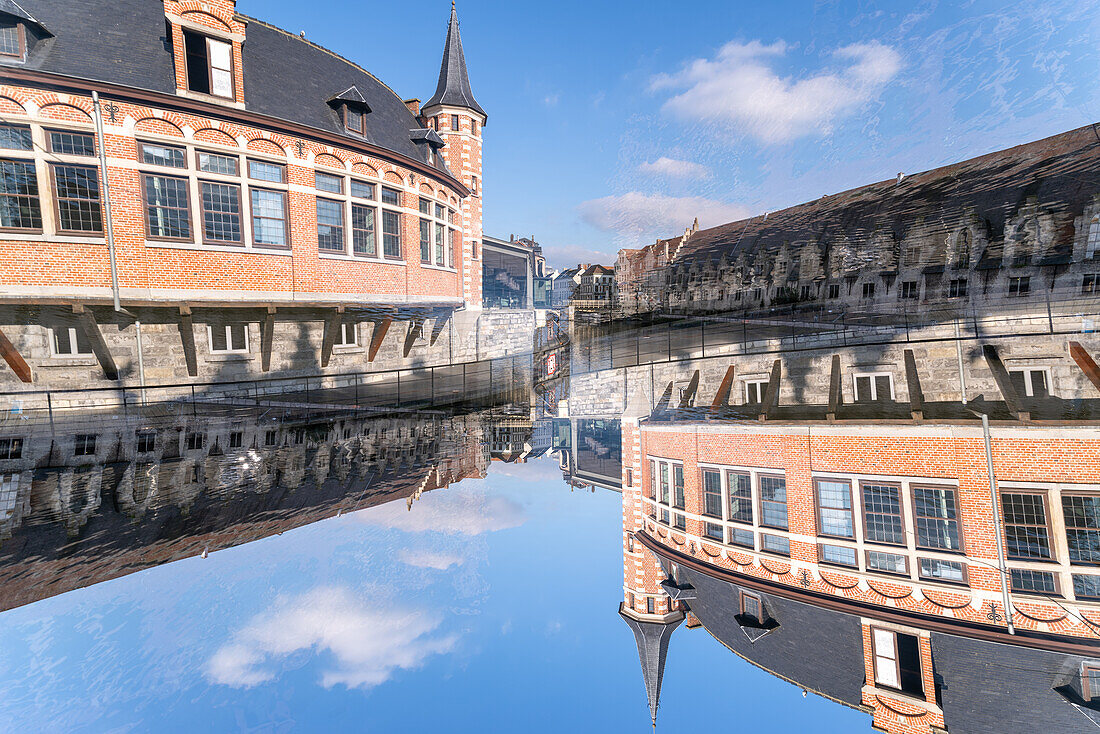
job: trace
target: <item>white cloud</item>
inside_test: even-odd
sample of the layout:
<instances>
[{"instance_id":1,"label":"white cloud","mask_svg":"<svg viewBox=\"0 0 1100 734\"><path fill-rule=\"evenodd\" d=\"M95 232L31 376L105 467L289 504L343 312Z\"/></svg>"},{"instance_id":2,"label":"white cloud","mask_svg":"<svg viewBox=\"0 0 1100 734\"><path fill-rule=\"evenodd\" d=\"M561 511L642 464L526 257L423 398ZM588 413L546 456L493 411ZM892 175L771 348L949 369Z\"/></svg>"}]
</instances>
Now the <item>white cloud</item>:
<instances>
[{"instance_id":1,"label":"white cloud","mask_svg":"<svg viewBox=\"0 0 1100 734\"><path fill-rule=\"evenodd\" d=\"M749 216L749 211L744 207L701 197L674 197L657 194L646 194L634 191L622 195L605 197L584 202L578 207L582 219L598 229L636 239L652 236L670 237L681 233L697 216L702 228L737 220Z\"/></svg>"},{"instance_id":2,"label":"white cloud","mask_svg":"<svg viewBox=\"0 0 1100 734\"><path fill-rule=\"evenodd\" d=\"M642 163L637 167L641 173L664 176L671 178L707 178L711 175L709 169L704 165L688 161L675 159L662 156L655 161Z\"/></svg>"},{"instance_id":3,"label":"white cloud","mask_svg":"<svg viewBox=\"0 0 1100 734\"><path fill-rule=\"evenodd\" d=\"M370 525L412 532L435 531L455 535L476 535L521 526L526 520L524 509L517 503L504 497L492 496L485 492L468 489L443 489L425 493L408 509L405 501L398 501L354 513L356 518Z\"/></svg>"},{"instance_id":4,"label":"white cloud","mask_svg":"<svg viewBox=\"0 0 1100 734\"><path fill-rule=\"evenodd\" d=\"M206 674L213 682L236 687L252 687L276 678L278 661L301 651L329 652L335 659L335 666L322 673L321 684L327 688L338 685L354 688L368 688L386 682L398 669L414 669L430 656L450 652L458 641L456 635L432 636L441 620L426 611L396 609L389 605L373 607L344 588L319 588L280 604L272 611L258 614L213 655L207 665Z\"/></svg>"},{"instance_id":5,"label":"white cloud","mask_svg":"<svg viewBox=\"0 0 1100 734\"><path fill-rule=\"evenodd\" d=\"M462 565L465 561L464 557L456 553L452 553L422 549L418 550L402 549L398 555L400 561L413 567L445 570L453 566Z\"/></svg>"},{"instance_id":6,"label":"white cloud","mask_svg":"<svg viewBox=\"0 0 1100 734\"><path fill-rule=\"evenodd\" d=\"M828 134L839 119L852 115L876 98L902 68L901 56L895 49L875 41L849 45L832 52L842 68L822 71L799 78L779 76L771 64L787 52L788 46L781 41L768 45L753 41L746 44L731 42L722 47L714 59L695 59L675 74L659 74L651 82L651 91L681 90L664 103L663 109L685 119L720 125L732 131L747 134L765 143L780 143L804 136Z\"/></svg>"}]
</instances>

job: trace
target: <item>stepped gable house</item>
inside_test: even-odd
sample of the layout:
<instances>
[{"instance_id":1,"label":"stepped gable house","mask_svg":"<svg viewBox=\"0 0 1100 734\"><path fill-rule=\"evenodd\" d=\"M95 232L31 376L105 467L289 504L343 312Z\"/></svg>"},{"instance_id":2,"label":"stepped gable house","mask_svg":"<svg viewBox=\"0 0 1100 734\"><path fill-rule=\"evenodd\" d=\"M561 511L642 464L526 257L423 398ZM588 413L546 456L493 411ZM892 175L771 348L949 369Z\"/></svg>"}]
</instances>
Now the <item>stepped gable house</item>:
<instances>
[{"instance_id":1,"label":"stepped gable house","mask_svg":"<svg viewBox=\"0 0 1100 734\"><path fill-rule=\"evenodd\" d=\"M197 376L196 355L263 352L267 371L271 345L289 320L305 342L324 324L324 349L380 341L392 321L446 321L455 309L481 307L481 137L487 115L473 97L453 4L436 92L425 105L402 98L365 69L299 36L237 13L234 0L0 0L0 327L5 381L34 382L37 369L57 357L93 356L109 380L118 376L117 354L135 350L127 333L135 318L174 333L171 358Z\"/></svg>"},{"instance_id":2,"label":"stepped gable house","mask_svg":"<svg viewBox=\"0 0 1100 734\"><path fill-rule=\"evenodd\" d=\"M746 309L797 303L868 309L936 302L958 304L1014 298L1043 298L1050 291L1062 298L1096 296L1100 264L1100 137L1094 124L1070 132L929 171L872 184L757 217L699 231L697 223L681 235L637 249L620 251L616 270L620 303L627 313L666 309L685 311Z\"/></svg>"}]
</instances>

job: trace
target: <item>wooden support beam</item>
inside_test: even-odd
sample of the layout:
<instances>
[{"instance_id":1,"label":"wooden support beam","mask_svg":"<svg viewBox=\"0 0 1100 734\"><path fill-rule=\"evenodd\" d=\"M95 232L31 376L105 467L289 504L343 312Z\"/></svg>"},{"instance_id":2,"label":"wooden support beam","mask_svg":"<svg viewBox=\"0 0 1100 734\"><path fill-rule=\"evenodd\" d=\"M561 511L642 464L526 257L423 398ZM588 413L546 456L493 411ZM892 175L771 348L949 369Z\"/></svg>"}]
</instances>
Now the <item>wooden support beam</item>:
<instances>
[{"instance_id":1,"label":"wooden support beam","mask_svg":"<svg viewBox=\"0 0 1100 734\"><path fill-rule=\"evenodd\" d=\"M270 369L271 356L273 347L273 336L276 310L274 306L269 306L263 322L261 326L261 368L263 372L268 372Z\"/></svg>"},{"instance_id":2,"label":"wooden support beam","mask_svg":"<svg viewBox=\"0 0 1100 734\"><path fill-rule=\"evenodd\" d=\"M320 367L323 369L328 366L336 339L342 327L343 319L343 315L342 311L338 309L332 313L325 322L321 352L320 357Z\"/></svg>"},{"instance_id":3,"label":"wooden support beam","mask_svg":"<svg viewBox=\"0 0 1100 734\"><path fill-rule=\"evenodd\" d=\"M842 375L839 355L833 355L831 362L829 392L828 399L827 420L831 422L836 420L837 415L839 408L842 404Z\"/></svg>"},{"instance_id":4,"label":"wooden support beam","mask_svg":"<svg viewBox=\"0 0 1100 734\"><path fill-rule=\"evenodd\" d=\"M110 380L118 380L119 376L117 367L104 339L100 328L91 311L79 306L74 306L74 312L77 316L79 324L92 351L100 365L106 378Z\"/></svg>"},{"instance_id":5,"label":"wooden support beam","mask_svg":"<svg viewBox=\"0 0 1100 734\"><path fill-rule=\"evenodd\" d=\"M698 389L700 378L700 370L695 370L687 388L681 398L678 407L682 409L692 407Z\"/></svg>"},{"instance_id":6,"label":"wooden support beam","mask_svg":"<svg viewBox=\"0 0 1100 734\"><path fill-rule=\"evenodd\" d=\"M368 351L368 361L373 362L394 319L392 315L387 315L375 321L375 325Z\"/></svg>"},{"instance_id":7,"label":"wooden support beam","mask_svg":"<svg viewBox=\"0 0 1100 734\"><path fill-rule=\"evenodd\" d=\"M1088 353L1078 342L1070 341L1069 346L1070 355L1096 389L1100 391L1100 368Z\"/></svg>"},{"instance_id":8,"label":"wooden support beam","mask_svg":"<svg viewBox=\"0 0 1100 734\"><path fill-rule=\"evenodd\" d=\"M667 385L662 395L654 409L652 414L657 415L662 414L668 410L674 388L674 384L671 380Z\"/></svg>"},{"instance_id":9,"label":"wooden support beam","mask_svg":"<svg viewBox=\"0 0 1100 734\"><path fill-rule=\"evenodd\" d=\"M773 361L771 373L763 399L758 417L760 421L766 421L769 415L778 404L780 386L782 370L780 358Z\"/></svg>"},{"instance_id":10,"label":"wooden support beam","mask_svg":"<svg viewBox=\"0 0 1100 734\"><path fill-rule=\"evenodd\" d=\"M735 376L735 365L729 365L710 408L715 409L727 406L734 382Z\"/></svg>"},{"instance_id":11,"label":"wooden support beam","mask_svg":"<svg viewBox=\"0 0 1100 734\"><path fill-rule=\"evenodd\" d=\"M179 309L181 314L179 326L187 370L189 376L193 377L197 376L197 355L194 334L193 318L189 307L184 306Z\"/></svg>"},{"instance_id":12,"label":"wooden support beam","mask_svg":"<svg viewBox=\"0 0 1100 734\"><path fill-rule=\"evenodd\" d=\"M924 397L916 367L914 354L911 349L905 349L903 353L904 359L907 386L909 397L910 407L912 418L916 420L923 420L924 417L923 412Z\"/></svg>"},{"instance_id":13,"label":"wooden support beam","mask_svg":"<svg viewBox=\"0 0 1100 734\"><path fill-rule=\"evenodd\" d=\"M423 329L426 318L425 316L415 316L409 323L408 330L405 338L403 350L403 357L407 358L411 352L416 340L423 334Z\"/></svg>"},{"instance_id":14,"label":"wooden support beam","mask_svg":"<svg viewBox=\"0 0 1100 734\"><path fill-rule=\"evenodd\" d=\"M429 343L430 346L434 346L437 340L449 322L453 314L452 310L449 309L436 312L436 314Z\"/></svg>"},{"instance_id":15,"label":"wooden support beam","mask_svg":"<svg viewBox=\"0 0 1100 734\"><path fill-rule=\"evenodd\" d=\"M0 329L0 355L20 380L25 383L32 383L32 374L29 366L13 344Z\"/></svg>"},{"instance_id":16,"label":"wooden support beam","mask_svg":"<svg viewBox=\"0 0 1100 734\"><path fill-rule=\"evenodd\" d=\"M1008 409L1018 420L1025 421L1030 420L1030 413L1024 410L1020 398L1013 385L1006 369L994 345L986 344L983 348L983 355Z\"/></svg>"}]
</instances>

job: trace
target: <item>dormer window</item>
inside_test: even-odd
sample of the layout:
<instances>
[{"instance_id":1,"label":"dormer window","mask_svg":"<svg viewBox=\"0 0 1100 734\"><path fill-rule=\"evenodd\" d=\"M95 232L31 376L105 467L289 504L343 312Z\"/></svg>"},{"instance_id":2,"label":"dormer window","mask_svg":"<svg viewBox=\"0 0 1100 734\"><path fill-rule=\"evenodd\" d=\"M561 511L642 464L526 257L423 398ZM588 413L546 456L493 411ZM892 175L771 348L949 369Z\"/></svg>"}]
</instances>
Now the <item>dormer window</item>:
<instances>
[{"instance_id":1,"label":"dormer window","mask_svg":"<svg viewBox=\"0 0 1100 734\"><path fill-rule=\"evenodd\" d=\"M23 24L12 17L1 17L0 22L0 57L8 59L25 60L26 46L26 38Z\"/></svg>"},{"instance_id":2,"label":"dormer window","mask_svg":"<svg viewBox=\"0 0 1100 734\"><path fill-rule=\"evenodd\" d=\"M187 87L190 91L235 100L231 43L208 37L184 28L183 32L186 54Z\"/></svg>"},{"instance_id":3,"label":"dormer window","mask_svg":"<svg viewBox=\"0 0 1100 734\"><path fill-rule=\"evenodd\" d=\"M360 135L365 135L366 115L361 109L353 108L351 105L345 104L343 110L344 128L349 132Z\"/></svg>"}]
</instances>

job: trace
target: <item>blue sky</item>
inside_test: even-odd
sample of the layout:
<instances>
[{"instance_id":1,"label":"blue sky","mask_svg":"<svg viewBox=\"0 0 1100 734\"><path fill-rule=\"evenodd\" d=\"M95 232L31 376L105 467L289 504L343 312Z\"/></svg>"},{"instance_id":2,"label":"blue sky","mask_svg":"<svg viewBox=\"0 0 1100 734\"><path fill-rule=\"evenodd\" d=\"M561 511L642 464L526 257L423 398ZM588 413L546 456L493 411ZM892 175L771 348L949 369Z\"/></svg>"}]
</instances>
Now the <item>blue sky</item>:
<instances>
[{"instance_id":1,"label":"blue sky","mask_svg":"<svg viewBox=\"0 0 1100 734\"><path fill-rule=\"evenodd\" d=\"M633 637L616 613L622 586L620 495L568 491L554 462L539 461L522 468L495 464L488 478L425 494L410 512L403 501L328 520L239 547L165 565L0 614L0 731L78 732L313 731L417 732L438 731L649 731L648 710ZM700 730L733 720L775 731L841 732L870 731L870 718L801 691L741 661L702 631L680 628L672 637L660 716L667 730Z\"/></svg>"},{"instance_id":2,"label":"blue sky","mask_svg":"<svg viewBox=\"0 0 1100 734\"><path fill-rule=\"evenodd\" d=\"M1093 1L961 2L598 2L574 0L528 3L462 0L458 7L473 89L490 116L485 135L484 209L486 233L536 235L553 264L612 258L619 247L636 247L679 232L697 215L705 226L776 209L905 172L918 171L1085 125L1100 119L1100 12ZM239 0L238 9L309 37L364 65L403 96L429 97L434 90L449 3L354 3L343 0Z\"/></svg>"}]
</instances>

